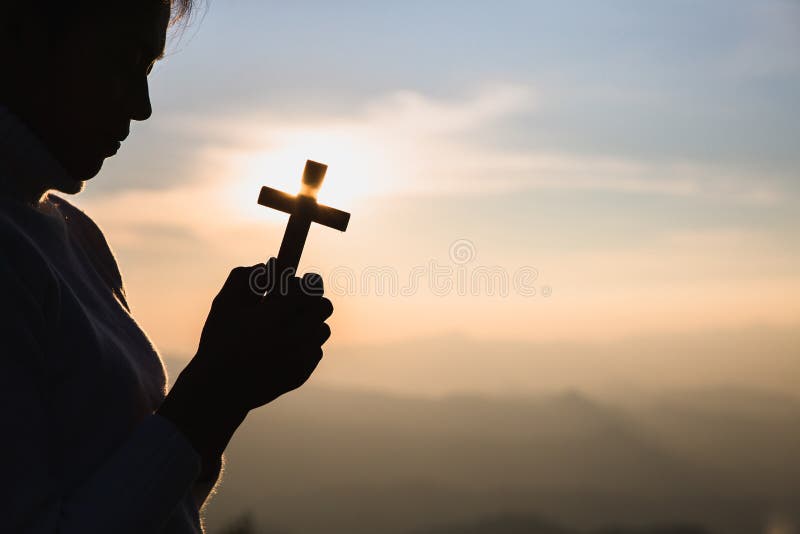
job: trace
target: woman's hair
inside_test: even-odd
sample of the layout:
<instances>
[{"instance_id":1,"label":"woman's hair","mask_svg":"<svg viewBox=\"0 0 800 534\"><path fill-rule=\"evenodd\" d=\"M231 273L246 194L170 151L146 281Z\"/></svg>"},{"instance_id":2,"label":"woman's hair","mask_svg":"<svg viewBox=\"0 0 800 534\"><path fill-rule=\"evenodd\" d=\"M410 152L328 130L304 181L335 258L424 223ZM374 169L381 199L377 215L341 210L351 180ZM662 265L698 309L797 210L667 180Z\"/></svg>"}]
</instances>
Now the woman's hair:
<instances>
[{"instance_id":1,"label":"woman's hair","mask_svg":"<svg viewBox=\"0 0 800 534\"><path fill-rule=\"evenodd\" d=\"M194 0L164 0L166 1L170 1L171 5L171 24L174 24L178 22L184 22L188 20L197 2Z\"/></svg>"},{"instance_id":2,"label":"woman's hair","mask_svg":"<svg viewBox=\"0 0 800 534\"><path fill-rule=\"evenodd\" d=\"M76 17L90 9L99 9L108 8L109 4L120 0L74 0L39 0L34 8L46 19L54 29L62 28ZM171 13L170 25L187 24L194 10L204 0L128 0L134 2L150 2L154 4L169 5ZM7 13L12 6L19 5L17 0L0 0L0 11Z\"/></svg>"}]
</instances>

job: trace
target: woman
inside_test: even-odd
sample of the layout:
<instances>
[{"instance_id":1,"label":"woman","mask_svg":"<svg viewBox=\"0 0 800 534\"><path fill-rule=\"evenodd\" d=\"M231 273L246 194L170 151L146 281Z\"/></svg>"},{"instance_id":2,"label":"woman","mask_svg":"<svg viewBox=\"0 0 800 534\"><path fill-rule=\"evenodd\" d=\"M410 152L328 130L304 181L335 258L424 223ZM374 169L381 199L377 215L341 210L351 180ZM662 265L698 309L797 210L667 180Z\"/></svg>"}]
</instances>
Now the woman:
<instances>
[{"instance_id":1,"label":"woman","mask_svg":"<svg viewBox=\"0 0 800 534\"><path fill-rule=\"evenodd\" d=\"M328 299L300 292L297 278L290 294L262 297L249 289L250 274L260 266L234 268L212 305L196 354L167 396L163 363L129 312L119 271L101 231L86 215L49 191L77 193L128 136L130 120L147 120L151 114L147 77L153 63L162 56L169 24L188 14L192 1L144 0L0 1L0 52L3 68L0 96L0 397L3 422L2 454L4 479L0 497L0 532L92 533L201 532L199 511L219 476L222 452L248 412L303 384L317 366L330 331L324 321L333 311Z\"/></svg>"}]
</instances>

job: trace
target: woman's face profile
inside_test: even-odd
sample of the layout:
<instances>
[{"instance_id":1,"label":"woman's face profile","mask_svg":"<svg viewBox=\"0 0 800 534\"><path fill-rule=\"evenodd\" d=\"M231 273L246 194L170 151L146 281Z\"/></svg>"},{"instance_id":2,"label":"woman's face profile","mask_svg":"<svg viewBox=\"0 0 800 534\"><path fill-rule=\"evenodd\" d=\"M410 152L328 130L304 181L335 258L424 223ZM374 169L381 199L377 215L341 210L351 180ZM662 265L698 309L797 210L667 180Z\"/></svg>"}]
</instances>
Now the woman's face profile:
<instances>
[{"instance_id":1,"label":"woman's face profile","mask_svg":"<svg viewBox=\"0 0 800 534\"><path fill-rule=\"evenodd\" d=\"M72 178L71 183L46 184L50 187L69 193L79 192L83 182L99 173L105 158L113 156L129 132L131 120L146 120L152 114L147 77L153 64L163 53L170 14L169 6L157 0L127 0L120 2L99 2L95 12L75 15L61 27L42 29L45 24L33 18L20 21L10 83L12 87L10 105L32 128Z\"/></svg>"}]
</instances>

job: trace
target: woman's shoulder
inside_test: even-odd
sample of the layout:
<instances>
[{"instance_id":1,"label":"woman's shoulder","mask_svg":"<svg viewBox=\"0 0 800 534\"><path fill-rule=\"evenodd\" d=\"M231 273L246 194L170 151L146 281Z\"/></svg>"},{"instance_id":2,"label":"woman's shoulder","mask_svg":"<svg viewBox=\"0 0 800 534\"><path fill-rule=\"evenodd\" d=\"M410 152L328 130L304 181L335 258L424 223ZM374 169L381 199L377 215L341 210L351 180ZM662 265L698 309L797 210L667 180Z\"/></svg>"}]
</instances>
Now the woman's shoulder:
<instances>
[{"instance_id":1,"label":"woman's shoulder","mask_svg":"<svg viewBox=\"0 0 800 534\"><path fill-rule=\"evenodd\" d=\"M67 227L70 237L78 239L90 245L93 250L99 252L103 255L112 255L108 244L102 231L96 223L82 210L63 198L51 193L47 195L46 202L57 210Z\"/></svg>"},{"instance_id":2,"label":"woman's shoulder","mask_svg":"<svg viewBox=\"0 0 800 534\"><path fill-rule=\"evenodd\" d=\"M69 239L79 246L90 262L95 270L101 277L109 288L114 292L127 309L127 305L121 274L114 255L100 227L82 210L63 198L53 194L49 194L48 199L60 212L66 224Z\"/></svg>"},{"instance_id":3,"label":"woman's shoulder","mask_svg":"<svg viewBox=\"0 0 800 534\"><path fill-rule=\"evenodd\" d=\"M28 217L29 209L18 204L0 199L0 292L2 296L4 308L13 308L24 315L24 310L32 307L44 310L53 299L58 297L58 282L53 268L42 248L38 238L39 228L34 220L32 225ZM31 308L31 314L36 314Z\"/></svg>"}]
</instances>

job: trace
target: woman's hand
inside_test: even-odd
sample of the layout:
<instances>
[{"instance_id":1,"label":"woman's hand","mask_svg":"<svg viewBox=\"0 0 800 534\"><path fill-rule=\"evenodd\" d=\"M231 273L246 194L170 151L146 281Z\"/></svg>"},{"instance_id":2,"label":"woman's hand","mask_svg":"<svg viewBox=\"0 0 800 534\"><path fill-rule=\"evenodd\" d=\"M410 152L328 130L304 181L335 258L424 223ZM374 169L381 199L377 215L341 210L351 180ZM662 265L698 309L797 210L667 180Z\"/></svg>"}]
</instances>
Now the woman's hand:
<instances>
[{"instance_id":1,"label":"woman's hand","mask_svg":"<svg viewBox=\"0 0 800 534\"><path fill-rule=\"evenodd\" d=\"M259 407L300 386L308 379L322 357L321 347L330 336L330 329L324 321L332 314L333 308L329 300L323 297L321 285L308 283L315 278L320 281L319 275L306 275L302 281L294 277L290 279L288 288L276 288L264 298L254 287L259 285L258 277L264 278L264 265L247 268L240 267L232 271L221 291L214 300L202 333L198 352L187 371L201 375L199 382L213 383L212 396L226 397L225 402L247 410ZM272 259L267 267L267 272L275 268Z\"/></svg>"},{"instance_id":2,"label":"woman's hand","mask_svg":"<svg viewBox=\"0 0 800 534\"><path fill-rule=\"evenodd\" d=\"M292 276L286 288L276 287L264 297L253 287L275 272L274 258L266 266L240 267L233 270L214 301L202 332L198 352L181 374L157 413L173 421L189 439L201 455L222 453L230 438L249 410L259 407L300 386L310 377L322 356L321 347L330 336L330 329L325 321L334 311L331 302L322 296L321 278L317 275L307 275L301 280Z\"/></svg>"}]
</instances>

